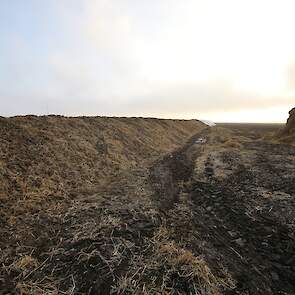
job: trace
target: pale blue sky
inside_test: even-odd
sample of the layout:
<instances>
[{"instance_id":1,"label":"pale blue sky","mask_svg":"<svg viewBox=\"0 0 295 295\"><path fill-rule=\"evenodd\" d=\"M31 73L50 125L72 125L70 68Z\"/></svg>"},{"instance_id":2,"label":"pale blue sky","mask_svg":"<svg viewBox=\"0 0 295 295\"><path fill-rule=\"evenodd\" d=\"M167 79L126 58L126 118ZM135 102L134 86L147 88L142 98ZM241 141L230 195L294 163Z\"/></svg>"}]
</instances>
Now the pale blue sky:
<instances>
[{"instance_id":1,"label":"pale blue sky","mask_svg":"<svg viewBox=\"0 0 295 295\"><path fill-rule=\"evenodd\" d=\"M174 118L202 118L217 121L284 121L287 116L287 110L295 104L295 40L293 36L295 25L295 4L293 0L222 0L141 0L0 0L0 115L7 116L22 114L104 115L147 116Z\"/></svg>"}]
</instances>

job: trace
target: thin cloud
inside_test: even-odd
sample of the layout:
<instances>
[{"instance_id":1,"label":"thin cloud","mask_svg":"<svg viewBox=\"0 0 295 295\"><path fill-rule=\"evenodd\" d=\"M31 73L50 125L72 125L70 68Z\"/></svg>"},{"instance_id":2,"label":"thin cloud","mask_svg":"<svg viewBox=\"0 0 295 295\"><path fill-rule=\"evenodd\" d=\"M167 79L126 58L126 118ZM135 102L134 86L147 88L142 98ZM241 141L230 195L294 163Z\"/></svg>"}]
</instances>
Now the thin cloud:
<instances>
[{"instance_id":1,"label":"thin cloud","mask_svg":"<svg viewBox=\"0 0 295 295\"><path fill-rule=\"evenodd\" d=\"M237 112L245 110L260 110L273 107L287 106L294 103L295 83L295 67L291 65L286 73L287 66L295 59L295 38L290 38L295 21L292 15L294 5L293 1L250 1L228 0L222 2L215 0L201 1L189 0L184 3L174 0L145 1L137 2L126 0L99 0L77 1L69 6L66 1L51 2L50 9L37 10L35 1L28 0L26 11L37 11L41 13L37 18L22 13L23 28L19 25L12 31L13 23L0 26L7 30L0 48L0 99L2 115L55 113L70 115L134 115L172 117L180 117L197 111L200 115L217 112ZM40 25L35 23L36 19L40 22L41 31L34 29ZM54 26L47 21L54 20ZM14 9L6 13L13 13Z\"/></svg>"}]
</instances>

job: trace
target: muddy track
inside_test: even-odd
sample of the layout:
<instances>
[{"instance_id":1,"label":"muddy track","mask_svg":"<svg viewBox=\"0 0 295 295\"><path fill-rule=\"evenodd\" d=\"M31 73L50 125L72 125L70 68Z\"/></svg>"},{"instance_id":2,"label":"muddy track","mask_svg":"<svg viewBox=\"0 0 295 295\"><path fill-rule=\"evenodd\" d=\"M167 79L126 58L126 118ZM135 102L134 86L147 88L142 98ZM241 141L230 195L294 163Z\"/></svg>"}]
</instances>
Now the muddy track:
<instances>
[{"instance_id":1,"label":"muddy track","mask_svg":"<svg viewBox=\"0 0 295 295\"><path fill-rule=\"evenodd\" d=\"M206 128L201 132L198 133L193 136L180 148L166 155L162 158L158 159L150 169L150 180L152 185L154 189L154 200L158 205L159 209L165 210L173 207L178 200L181 189L182 184L189 181L192 176L194 168L194 161L197 156L197 153L195 153L189 158L189 150L195 143L198 138L205 137L210 133L210 128Z\"/></svg>"},{"instance_id":2,"label":"muddy track","mask_svg":"<svg viewBox=\"0 0 295 295\"><path fill-rule=\"evenodd\" d=\"M216 156L214 148L219 134L215 131L206 130L195 135L184 147L166 156L155 163L151 170L151 179L155 192L154 199L165 218L173 223L173 227L177 227L176 209L181 195L185 196L184 202L190 207L192 219L186 226L192 228L193 236L184 236L185 228L174 237L182 242L186 239L187 247L196 255L204 255L208 264L215 274L222 276L225 269L235 282L235 287L224 288L223 294L295 294L295 237L294 233L295 217L294 211L295 207L294 149L283 145L279 146L262 141L257 141L251 137L247 142L243 142L243 154L238 150L234 150L231 154L227 149ZM215 174L214 162L218 156L220 161L232 171L229 175L221 180ZM204 165L201 180L194 174L196 159L205 154L207 158ZM207 137L211 149L206 152L206 144L196 148L195 140L200 136ZM245 159L250 163L243 163Z\"/></svg>"}]
</instances>

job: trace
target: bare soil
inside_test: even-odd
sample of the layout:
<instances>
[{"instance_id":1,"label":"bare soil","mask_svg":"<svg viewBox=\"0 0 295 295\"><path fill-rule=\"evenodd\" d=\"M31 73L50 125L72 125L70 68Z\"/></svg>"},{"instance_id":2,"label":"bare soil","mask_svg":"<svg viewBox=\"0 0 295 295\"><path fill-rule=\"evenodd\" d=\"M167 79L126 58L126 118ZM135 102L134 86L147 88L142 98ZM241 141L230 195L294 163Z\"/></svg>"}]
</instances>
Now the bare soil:
<instances>
[{"instance_id":1,"label":"bare soil","mask_svg":"<svg viewBox=\"0 0 295 295\"><path fill-rule=\"evenodd\" d=\"M174 157L179 164L174 163L171 171L180 171L188 165L187 158L193 159L194 170L189 181L186 172L183 176L185 182L177 196L180 200L174 208L185 202L191 215L191 230L187 238L187 246L196 255L205 255L207 264L214 273L225 278L229 276L234 283L230 288L226 288L221 292L227 294L294 294L295 290L294 278L295 274L295 238L294 234L295 206L295 149L287 145L274 144L263 141L259 136L255 139L255 132L244 125L231 126L230 132L219 128L211 129L207 136L207 144L200 147L191 146L183 153ZM177 209L172 209L170 219L172 223ZM182 226L179 230L182 239L186 227ZM261 130L257 131L258 136ZM254 128L259 129L259 125Z\"/></svg>"},{"instance_id":2,"label":"bare soil","mask_svg":"<svg viewBox=\"0 0 295 295\"><path fill-rule=\"evenodd\" d=\"M283 128L280 129L276 134L276 139L284 143L295 144L295 108L294 108L289 111L289 118L288 118L286 123Z\"/></svg>"},{"instance_id":3,"label":"bare soil","mask_svg":"<svg viewBox=\"0 0 295 295\"><path fill-rule=\"evenodd\" d=\"M0 286L3 294L246 294L295 294L295 150L294 146L266 141L267 135L276 132L280 126L274 125L225 124L210 128L200 125L178 126L182 131L178 133L177 145L172 146L173 139L166 141L157 154L155 144L153 157L148 155L142 158L134 152L135 165L125 166L109 179L107 185L95 186L97 190L76 193L59 201L60 207L44 206L26 214L13 211L9 201L2 202L1 229ZM153 137L149 135L145 142L153 142Z\"/></svg>"}]
</instances>

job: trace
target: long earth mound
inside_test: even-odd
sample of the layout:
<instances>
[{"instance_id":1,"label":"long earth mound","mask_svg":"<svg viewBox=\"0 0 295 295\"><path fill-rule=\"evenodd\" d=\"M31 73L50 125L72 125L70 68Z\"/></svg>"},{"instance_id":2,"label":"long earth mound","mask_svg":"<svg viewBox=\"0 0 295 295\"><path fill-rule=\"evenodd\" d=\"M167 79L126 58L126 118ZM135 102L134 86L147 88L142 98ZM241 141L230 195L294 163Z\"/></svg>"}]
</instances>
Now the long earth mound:
<instances>
[{"instance_id":1,"label":"long earth mound","mask_svg":"<svg viewBox=\"0 0 295 295\"><path fill-rule=\"evenodd\" d=\"M1 175L0 184L0 195L2 215L9 213L9 218L17 218L19 214L35 212L44 207L56 206L62 201L74 199L76 196L93 194L98 191L104 190L124 171L147 165L161 155L176 148L205 125L195 120L188 121L180 120L169 120L134 118L118 118L86 117L70 118L58 116L47 116L43 117L25 116L26 117L0 118L0 171Z\"/></svg>"},{"instance_id":2,"label":"long earth mound","mask_svg":"<svg viewBox=\"0 0 295 295\"><path fill-rule=\"evenodd\" d=\"M289 117L284 128L277 133L277 136L281 142L290 143L295 144L295 108L294 108L289 111Z\"/></svg>"},{"instance_id":3,"label":"long earth mound","mask_svg":"<svg viewBox=\"0 0 295 295\"><path fill-rule=\"evenodd\" d=\"M23 116L25 117L0 118L0 209L1 235L0 239L1 255L0 263L3 267L1 271L0 282L1 290L26 294L44 294L48 292L67 292L70 282L61 276L70 276L69 269L75 281L80 265L74 266L88 250L88 242L81 242L83 246L69 245L70 235L74 234L76 225L89 228L82 231L85 239L91 241L92 237L86 232L94 226L106 245L110 240L110 231L116 230L120 231L120 219L110 214L100 202L108 202L107 207L117 215L128 214L120 211L120 206L127 202L139 214L148 214L144 209L145 204L137 196L144 188L142 184L136 184L137 174L148 176L148 167L160 156L177 148L194 134L204 128L204 124L196 120L170 120L147 118L127 118L83 117L71 118L59 116ZM90 260L79 270L80 274L74 292L97 294L101 290L102 294L109 293L102 288L102 284L112 285L109 279L110 273L104 277L106 271L90 266ZM57 262L48 273L47 264L52 259L54 251L60 252L60 246L64 249L73 247L77 253L70 258L68 271ZM91 213L94 209L83 206L96 200L99 212ZM96 274L96 278L88 274L88 269ZM107 262L102 258L93 265ZM109 256L114 255L110 246L104 246L109 248ZM119 197L118 202L112 201L113 197ZM137 240L130 237L130 244ZM117 248L114 236L112 243ZM95 222L89 215L95 215ZM68 256L59 253L64 259ZM41 266L43 270L47 269L42 275ZM114 266L115 269L123 266ZM84 287L82 280L86 282Z\"/></svg>"}]
</instances>

